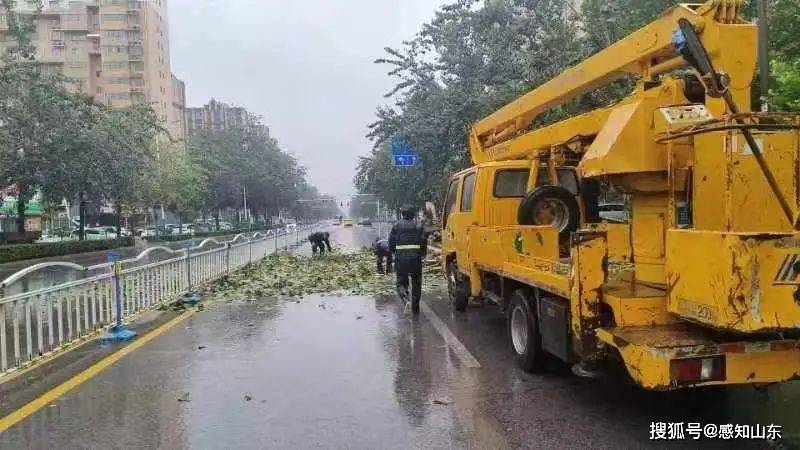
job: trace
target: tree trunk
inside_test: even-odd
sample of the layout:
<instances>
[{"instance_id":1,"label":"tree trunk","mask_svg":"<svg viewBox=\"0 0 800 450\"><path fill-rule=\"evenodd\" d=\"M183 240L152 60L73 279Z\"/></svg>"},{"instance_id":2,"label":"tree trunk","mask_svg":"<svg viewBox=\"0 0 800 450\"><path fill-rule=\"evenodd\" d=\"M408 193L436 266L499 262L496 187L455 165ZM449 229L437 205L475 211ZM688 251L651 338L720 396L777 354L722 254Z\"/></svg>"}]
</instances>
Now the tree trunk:
<instances>
[{"instance_id":1,"label":"tree trunk","mask_svg":"<svg viewBox=\"0 0 800 450\"><path fill-rule=\"evenodd\" d=\"M116 223L116 232L117 240L121 240L121 233L122 211L122 205L119 203L115 203L114 209L115 207Z\"/></svg>"},{"instance_id":2,"label":"tree trunk","mask_svg":"<svg viewBox=\"0 0 800 450\"><path fill-rule=\"evenodd\" d=\"M216 231L219 232L220 230L220 211L217 209L214 214L215 224Z\"/></svg>"},{"instance_id":3,"label":"tree trunk","mask_svg":"<svg viewBox=\"0 0 800 450\"><path fill-rule=\"evenodd\" d=\"M26 189L21 185L18 186L17 209L17 229L18 233L22 236L26 233L26 222L25 211L27 202L25 198L26 194Z\"/></svg>"},{"instance_id":4,"label":"tree trunk","mask_svg":"<svg viewBox=\"0 0 800 450\"><path fill-rule=\"evenodd\" d=\"M79 197L79 240L83 242L86 238L85 229L86 231L86 206L85 193L81 192Z\"/></svg>"}]
</instances>

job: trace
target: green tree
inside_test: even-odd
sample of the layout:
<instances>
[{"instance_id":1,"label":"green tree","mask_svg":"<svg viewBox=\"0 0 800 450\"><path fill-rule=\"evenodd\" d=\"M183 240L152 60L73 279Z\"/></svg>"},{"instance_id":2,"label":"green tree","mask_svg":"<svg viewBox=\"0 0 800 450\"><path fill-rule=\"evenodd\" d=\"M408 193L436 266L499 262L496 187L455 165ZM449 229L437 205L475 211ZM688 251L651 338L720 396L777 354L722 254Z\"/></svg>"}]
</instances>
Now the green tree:
<instances>
[{"instance_id":1,"label":"green tree","mask_svg":"<svg viewBox=\"0 0 800 450\"><path fill-rule=\"evenodd\" d=\"M205 194L204 189L206 185L206 176L199 164L191 158L189 154L179 149L169 149L161 154L158 159L157 170L156 196L164 206L177 214L179 219L179 225L182 226L185 219L191 219L193 214L201 210Z\"/></svg>"},{"instance_id":2,"label":"green tree","mask_svg":"<svg viewBox=\"0 0 800 450\"><path fill-rule=\"evenodd\" d=\"M119 235L123 207L134 208L145 205L152 196L155 177L156 138L167 135L154 110L148 105L137 105L126 108L103 109L102 113L92 130L93 142L93 152L98 161L95 171L99 174L97 180L102 200L113 204L117 220L117 230Z\"/></svg>"},{"instance_id":3,"label":"green tree","mask_svg":"<svg viewBox=\"0 0 800 450\"><path fill-rule=\"evenodd\" d=\"M482 2L475 0L461 0L441 8L430 23L424 25L416 37L399 49L386 48L387 56L375 62L390 66L389 76L397 80L396 87L386 96L394 100L394 105L379 108L368 135L376 144L374 151L359 162L355 183L360 192L379 194L384 202L395 207L406 201L417 203L426 200L439 201L448 174L468 166L467 137L472 123L519 95L543 83L585 55L576 19L577 12L566 8L562 0L497 0ZM385 143L395 134L405 140L418 154L418 167L400 170L393 168Z\"/></svg>"}]
</instances>

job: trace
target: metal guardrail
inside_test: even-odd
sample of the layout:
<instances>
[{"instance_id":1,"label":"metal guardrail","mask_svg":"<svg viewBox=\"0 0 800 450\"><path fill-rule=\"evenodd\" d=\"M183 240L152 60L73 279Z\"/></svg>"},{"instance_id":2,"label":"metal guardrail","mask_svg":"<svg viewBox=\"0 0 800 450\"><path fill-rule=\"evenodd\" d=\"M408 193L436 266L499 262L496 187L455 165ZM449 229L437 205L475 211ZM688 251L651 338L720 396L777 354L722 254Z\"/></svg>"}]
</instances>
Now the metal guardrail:
<instances>
[{"instance_id":1,"label":"metal guardrail","mask_svg":"<svg viewBox=\"0 0 800 450\"><path fill-rule=\"evenodd\" d=\"M0 284L0 376L25 367L45 356L57 352L99 333L116 322L114 279L114 262L85 267L72 263L56 262L40 264L25 269L10 276ZM317 226L308 225L291 232L269 236L259 233L250 236L238 235L230 241L220 242L209 238L197 246L180 250L158 247L149 248L135 258L120 261L122 317L127 319L141 312L176 300L179 296L195 287L302 241L306 233ZM103 273L41 289L3 297L4 289L39 270L56 267L87 272L105 270ZM166 252L177 257L149 264L133 266L155 251ZM219 248L204 249L212 244Z\"/></svg>"}]
</instances>

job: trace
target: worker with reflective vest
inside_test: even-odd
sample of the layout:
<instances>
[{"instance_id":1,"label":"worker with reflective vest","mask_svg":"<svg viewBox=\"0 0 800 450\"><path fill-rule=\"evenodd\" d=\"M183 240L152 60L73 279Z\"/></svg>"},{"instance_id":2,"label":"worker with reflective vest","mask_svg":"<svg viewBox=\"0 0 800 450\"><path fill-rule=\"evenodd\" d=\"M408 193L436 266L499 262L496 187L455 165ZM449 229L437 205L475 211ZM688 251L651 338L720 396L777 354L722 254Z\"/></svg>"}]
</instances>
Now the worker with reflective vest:
<instances>
[{"instance_id":1,"label":"worker with reflective vest","mask_svg":"<svg viewBox=\"0 0 800 450\"><path fill-rule=\"evenodd\" d=\"M415 221L416 211L412 206L405 206L400 209L402 219L394 224L389 236L389 248L395 256L396 284L398 293L407 311L409 307L409 278L411 282L411 298L410 309L416 315L419 311L419 304L421 296L422 274L422 263L427 251L427 243L424 228Z\"/></svg>"}]
</instances>

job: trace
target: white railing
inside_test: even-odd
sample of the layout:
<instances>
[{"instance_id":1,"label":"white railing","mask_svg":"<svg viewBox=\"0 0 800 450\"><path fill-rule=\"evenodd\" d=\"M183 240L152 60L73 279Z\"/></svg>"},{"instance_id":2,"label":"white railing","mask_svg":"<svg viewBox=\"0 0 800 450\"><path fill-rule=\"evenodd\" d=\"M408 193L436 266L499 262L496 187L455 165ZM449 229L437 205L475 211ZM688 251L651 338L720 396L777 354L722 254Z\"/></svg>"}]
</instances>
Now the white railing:
<instances>
[{"instance_id":1,"label":"white railing","mask_svg":"<svg viewBox=\"0 0 800 450\"><path fill-rule=\"evenodd\" d=\"M27 366L42 357L64 349L99 333L115 323L117 319L116 308L114 262L85 267L70 263L45 263L30 267L14 274L0 284L0 376ZM174 301L193 288L276 252L302 242L314 225L298 227L296 231L268 236L259 232L252 235L237 235L233 240L224 242L208 239L196 247L174 250L164 247L150 248L135 258L118 262L122 265L119 272L121 312L123 320L139 313ZM17 282L32 274L53 267L86 272L87 277L53 286L3 297L3 292ZM154 251L162 251L172 255L166 260L142 265L136 265Z\"/></svg>"}]
</instances>

